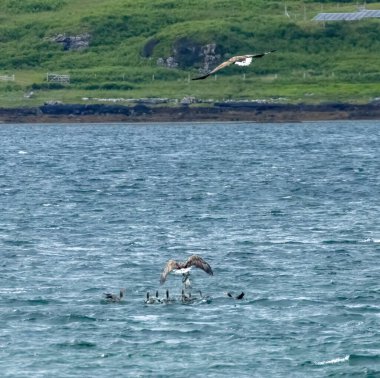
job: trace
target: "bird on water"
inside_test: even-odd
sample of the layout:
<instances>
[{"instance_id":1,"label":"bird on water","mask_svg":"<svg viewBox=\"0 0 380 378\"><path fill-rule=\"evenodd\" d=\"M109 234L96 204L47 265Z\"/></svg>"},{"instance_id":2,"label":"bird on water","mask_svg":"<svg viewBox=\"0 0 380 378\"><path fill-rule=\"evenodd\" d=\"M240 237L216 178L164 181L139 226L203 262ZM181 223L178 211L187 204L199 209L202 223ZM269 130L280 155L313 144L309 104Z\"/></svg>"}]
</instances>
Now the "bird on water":
<instances>
[{"instance_id":1,"label":"bird on water","mask_svg":"<svg viewBox=\"0 0 380 378\"><path fill-rule=\"evenodd\" d=\"M201 80L205 79L211 75L224 68L231 65L231 64L235 64L241 66L246 66L250 65L253 59L261 58L262 57L268 54L275 52L277 50L272 50L267 52L256 54L247 55L235 56L232 57L226 61L225 61L209 72L204 75L197 77L191 79L194 80Z\"/></svg>"},{"instance_id":2,"label":"bird on water","mask_svg":"<svg viewBox=\"0 0 380 378\"><path fill-rule=\"evenodd\" d=\"M115 294L108 293L104 293L105 299L110 302L118 302L122 301L122 300L125 296L126 290L125 288L121 288L120 291L119 295Z\"/></svg>"},{"instance_id":3,"label":"bird on water","mask_svg":"<svg viewBox=\"0 0 380 378\"><path fill-rule=\"evenodd\" d=\"M167 288L166 293L166 297L164 298L160 298L159 295L158 290L156 291L156 295L155 297L151 297L149 292L147 292L145 302L147 304L154 304L159 303L168 304L173 302L173 298L172 300L169 295L169 291Z\"/></svg>"},{"instance_id":4,"label":"bird on water","mask_svg":"<svg viewBox=\"0 0 380 378\"><path fill-rule=\"evenodd\" d=\"M229 292L227 292L227 296L231 298L234 298L240 300L244 298L245 293L243 292L242 292L236 296L235 297Z\"/></svg>"}]
</instances>

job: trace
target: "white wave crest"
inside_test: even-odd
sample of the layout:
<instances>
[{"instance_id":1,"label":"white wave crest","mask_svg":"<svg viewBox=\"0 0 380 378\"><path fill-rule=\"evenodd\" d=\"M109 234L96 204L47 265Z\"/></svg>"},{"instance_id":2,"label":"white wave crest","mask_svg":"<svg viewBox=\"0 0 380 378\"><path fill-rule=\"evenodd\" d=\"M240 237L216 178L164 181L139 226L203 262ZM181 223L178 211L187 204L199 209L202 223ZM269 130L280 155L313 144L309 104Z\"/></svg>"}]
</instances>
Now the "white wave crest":
<instances>
[{"instance_id":1,"label":"white wave crest","mask_svg":"<svg viewBox=\"0 0 380 378\"><path fill-rule=\"evenodd\" d=\"M340 357L330 360L325 361L315 362L315 365L321 366L324 365L329 365L341 363L346 362L349 360L349 355L344 356L346 357Z\"/></svg>"}]
</instances>

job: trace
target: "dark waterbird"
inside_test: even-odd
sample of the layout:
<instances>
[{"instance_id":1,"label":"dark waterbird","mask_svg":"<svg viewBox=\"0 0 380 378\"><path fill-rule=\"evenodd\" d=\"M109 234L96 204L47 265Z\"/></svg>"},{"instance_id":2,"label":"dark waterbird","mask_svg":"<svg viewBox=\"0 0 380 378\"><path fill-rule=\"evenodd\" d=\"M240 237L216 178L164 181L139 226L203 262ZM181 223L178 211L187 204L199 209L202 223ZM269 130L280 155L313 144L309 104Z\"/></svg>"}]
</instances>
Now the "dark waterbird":
<instances>
[{"instance_id":1,"label":"dark waterbird","mask_svg":"<svg viewBox=\"0 0 380 378\"><path fill-rule=\"evenodd\" d=\"M168 288L166 291L166 295L165 300L164 298L162 302L167 304L173 302L173 298L172 300L169 295L169 291Z\"/></svg>"},{"instance_id":2,"label":"dark waterbird","mask_svg":"<svg viewBox=\"0 0 380 378\"><path fill-rule=\"evenodd\" d=\"M185 293L185 292L182 288L181 298L181 302L184 303L188 303L188 304L196 302L198 299L196 296L194 298L190 292L189 293ZM199 299L202 299L202 295L201 297Z\"/></svg>"},{"instance_id":3,"label":"dark waterbird","mask_svg":"<svg viewBox=\"0 0 380 378\"><path fill-rule=\"evenodd\" d=\"M125 296L126 290L125 288L121 288L120 291L119 295L110 293L104 293L105 299L110 302L120 302Z\"/></svg>"},{"instance_id":4,"label":"dark waterbird","mask_svg":"<svg viewBox=\"0 0 380 378\"><path fill-rule=\"evenodd\" d=\"M192 78L192 80L201 80L205 79L211 75L224 68L232 64L235 64L241 66L246 66L250 65L253 59L261 58L262 57L268 54L275 52L277 50L272 50L267 52L256 54L248 55L234 56L222 63L212 70L206 74L195 78Z\"/></svg>"},{"instance_id":5,"label":"dark waterbird","mask_svg":"<svg viewBox=\"0 0 380 378\"><path fill-rule=\"evenodd\" d=\"M159 294L157 289L155 297L151 297L149 292L147 292L145 302L147 304L166 303L164 304L170 303L173 301L170 297L169 295L169 291L167 288L165 298L161 298L160 299Z\"/></svg>"},{"instance_id":6,"label":"dark waterbird","mask_svg":"<svg viewBox=\"0 0 380 378\"><path fill-rule=\"evenodd\" d=\"M160 301L158 291L157 289L155 297L151 297L149 292L147 292L146 297L145 303L150 304L159 303Z\"/></svg>"},{"instance_id":7,"label":"dark waterbird","mask_svg":"<svg viewBox=\"0 0 380 378\"><path fill-rule=\"evenodd\" d=\"M227 296L231 298L233 298L239 300L243 299L245 294L246 293L242 292L235 297L229 292L227 292Z\"/></svg>"}]
</instances>

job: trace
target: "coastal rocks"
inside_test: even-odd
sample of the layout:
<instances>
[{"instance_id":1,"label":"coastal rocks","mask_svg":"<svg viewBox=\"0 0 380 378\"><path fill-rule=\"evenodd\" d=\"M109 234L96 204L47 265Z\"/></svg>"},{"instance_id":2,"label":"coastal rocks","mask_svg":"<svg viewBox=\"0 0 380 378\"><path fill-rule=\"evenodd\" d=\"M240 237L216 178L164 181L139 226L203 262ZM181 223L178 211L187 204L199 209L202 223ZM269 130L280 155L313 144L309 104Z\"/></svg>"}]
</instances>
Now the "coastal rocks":
<instances>
[{"instance_id":1,"label":"coastal rocks","mask_svg":"<svg viewBox=\"0 0 380 378\"><path fill-rule=\"evenodd\" d=\"M369 103L365 104L348 104L342 103L320 104L272 104L233 101L210 104L206 106L188 105L182 103L177 106L136 104L132 106L113 104L48 104L34 108L27 107L23 108L0 108L0 123L85 122L162 122L227 121L272 122L294 122L326 120L358 120L371 119L375 120L380 118L380 104Z\"/></svg>"},{"instance_id":2,"label":"coastal rocks","mask_svg":"<svg viewBox=\"0 0 380 378\"><path fill-rule=\"evenodd\" d=\"M53 37L49 38L50 41L62 44L65 51L70 50L82 50L88 47L89 47L90 40L91 38L90 34L85 33L80 35L72 36L68 36L65 34L59 34Z\"/></svg>"},{"instance_id":3,"label":"coastal rocks","mask_svg":"<svg viewBox=\"0 0 380 378\"><path fill-rule=\"evenodd\" d=\"M179 102L183 105L188 105L200 102L194 97L192 96L187 96L185 97Z\"/></svg>"},{"instance_id":4,"label":"coastal rocks","mask_svg":"<svg viewBox=\"0 0 380 378\"><path fill-rule=\"evenodd\" d=\"M92 104L66 104L60 103L50 104L46 103L42 106L38 108L43 115L65 116L69 116L73 117L78 116L122 116L136 116L140 117L146 115L152 114L152 109L144 104L139 104L130 107L126 106L118 105Z\"/></svg>"},{"instance_id":5,"label":"coastal rocks","mask_svg":"<svg viewBox=\"0 0 380 378\"><path fill-rule=\"evenodd\" d=\"M59 105L64 103L62 101L54 100L47 100L49 101L45 101L44 104L45 105Z\"/></svg>"},{"instance_id":6,"label":"coastal rocks","mask_svg":"<svg viewBox=\"0 0 380 378\"><path fill-rule=\"evenodd\" d=\"M40 107L39 108L43 115L49 115L62 116L95 115L103 115L118 114L129 115L131 110L127 107L125 107L114 105L92 104L85 105L79 104L66 104L59 103L55 104L46 104Z\"/></svg>"}]
</instances>

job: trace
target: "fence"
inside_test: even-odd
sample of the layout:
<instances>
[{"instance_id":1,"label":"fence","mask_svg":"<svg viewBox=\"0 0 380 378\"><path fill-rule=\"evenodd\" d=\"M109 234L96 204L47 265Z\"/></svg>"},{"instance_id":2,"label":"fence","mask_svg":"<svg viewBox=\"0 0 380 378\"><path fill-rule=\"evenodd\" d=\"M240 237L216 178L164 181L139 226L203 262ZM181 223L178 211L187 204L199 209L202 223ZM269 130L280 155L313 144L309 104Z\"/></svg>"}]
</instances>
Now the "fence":
<instances>
[{"instance_id":1,"label":"fence","mask_svg":"<svg viewBox=\"0 0 380 378\"><path fill-rule=\"evenodd\" d=\"M47 82L60 83L70 83L70 75L64 75L52 73L47 73Z\"/></svg>"},{"instance_id":2,"label":"fence","mask_svg":"<svg viewBox=\"0 0 380 378\"><path fill-rule=\"evenodd\" d=\"M15 81L15 76L14 74L10 76L6 75L2 75L0 76L0 80L5 81Z\"/></svg>"}]
</instances>

